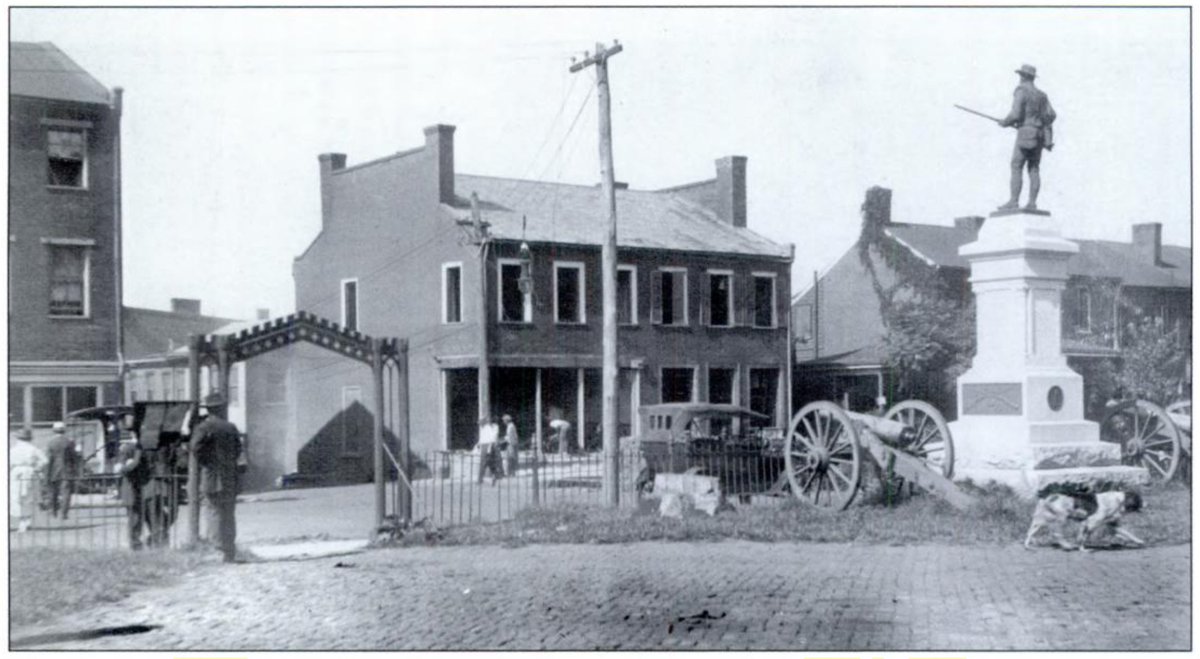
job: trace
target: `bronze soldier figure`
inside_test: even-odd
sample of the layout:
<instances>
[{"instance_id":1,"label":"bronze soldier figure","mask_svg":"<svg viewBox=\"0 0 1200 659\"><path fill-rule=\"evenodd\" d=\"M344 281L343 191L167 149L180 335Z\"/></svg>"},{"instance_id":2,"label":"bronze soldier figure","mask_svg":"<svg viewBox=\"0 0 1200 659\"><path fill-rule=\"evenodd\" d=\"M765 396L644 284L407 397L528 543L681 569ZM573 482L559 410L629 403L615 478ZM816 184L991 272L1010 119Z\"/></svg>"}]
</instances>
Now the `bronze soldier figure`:
<instances>
[{"instance_id":1,"label":"bronze soldier figure","mask_svg":"<svg viewBox=\"0 0 1200 659\"><path fill-rule=\"evenodd\" d=\"M1022 185L1022 169L1028 169L1030 183L1029 197L1025 209L1037 210L1037 199L1040 189L1040 161L1043 148L1051 151L1054 145L1052 124L1057 118L1047 95L1035 86L1036 68L1026 64L1016 71L1022 80L1015 90L1012 109L1006 117L998 121L1000 127L1017 127L1018 131L1011 162L1010 199L998 210L1012 210L1017 208Z\"/></svg>"}]
</instances>

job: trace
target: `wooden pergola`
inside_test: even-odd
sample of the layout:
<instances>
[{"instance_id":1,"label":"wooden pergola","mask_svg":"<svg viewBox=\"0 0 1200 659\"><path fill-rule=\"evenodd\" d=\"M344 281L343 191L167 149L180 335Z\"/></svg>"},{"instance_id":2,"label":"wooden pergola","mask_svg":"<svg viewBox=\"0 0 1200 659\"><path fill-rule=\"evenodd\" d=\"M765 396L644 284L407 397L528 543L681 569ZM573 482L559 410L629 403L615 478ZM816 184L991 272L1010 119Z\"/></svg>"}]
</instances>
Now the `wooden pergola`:
<instances>
[{"instance_id":1,"label":"wooden pergola","mask_svg":"<svg viewBox=\"0 0 1200 659\"><path fill-rule=\"evenodd\" d=\"M395 515L400 520L411 519L412 501L410 486L412 470L409 449L407 340L395 338L373 338L302 310L293 314L260 323L234 334L216 335L194 335L189 338L189 368L191 399L194 418L200 403L200 367L208 366L217 368L219 392L227 402L229 397L229 374L232 365L298 342L308 342L369 366L372 371L374 407L373 436L376 528L381 525L386 514L384 420L385 398L385 375L390 369L398 382L395 391L396 427L391 429L398 439L398 455L392 457L402 482L398 487ZM188 537L194 542L199 539L199 483L196 453L188 451Z\"/></svg>"}]
</instances>

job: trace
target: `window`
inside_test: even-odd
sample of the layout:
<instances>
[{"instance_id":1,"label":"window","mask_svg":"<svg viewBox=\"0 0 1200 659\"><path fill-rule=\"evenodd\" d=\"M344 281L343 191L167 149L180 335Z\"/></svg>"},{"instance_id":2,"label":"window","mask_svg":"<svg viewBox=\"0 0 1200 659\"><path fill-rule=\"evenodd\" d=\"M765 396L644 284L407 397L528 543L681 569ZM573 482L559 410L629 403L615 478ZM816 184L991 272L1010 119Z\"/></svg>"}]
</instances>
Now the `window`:
<instances>
[{"instance_id":1,"label":"window","mask_svg":"<svg viewBox=\"0 0 1200 659\"><path fill-rule=\"evenodd\" d=\"M693 368L663 368L661 382L661 403L684 402L691 402L693 398Z\"/></svg>"},{"instance_id":2,"label":"window","mask_svg":"<svg viewBox=\"0 0 1200 659\"><path fill-rule=\"evenodd\" d=\"M687 273L685 269L663 269L654 273L654 280L652 284L653 304L652 310L653 316L652 320L663 325L687 325Z\"/></svg>"},{"instance_id":3,"label":"window","mask_svg":"<svg viewBox=\"0 0 1200 659\"><path fill-rule=\"evenodd\" d=\"M455 263L442 265L442 323L450 323L462 323L462 263Z\"/></svg>"},{"instance_id":4,"label":"window","mask_svg":"<svg viewBox=\"0 0 1200 659\"><path fill-rule=\"evenodd\" d=\"M709 271L708 278L708 325L716 327L727 327L732 325L732 272Z\"/></svg>"},{"instance_id":5,"label":"window","mask_svg":"<svg viewBox=\"0 0 1200 659\"><path fill-rule=\"evenodd\" d=\"M584 295L584 267L582 263L555 262L554 269L555 319L557 323L570 324L582 324L586 322L586 307Z\"/></svg>"},{"instance_id":6,"label":"window","mask_svg":"<svg viewBox=\"0 0 1200 659\"><path fill-rule=\"evenodd\" d=\"M775 315L775 276L771 274L754 274L753 279L753 314L752 321L754 327L763 328L772 328L776 326Z\"/></svg>"},{"instance_id":7,"label":"window","mask_svg":"<svg viewBox=\"0 0 1200 659\"><path fill-rule=\"evenodd\" d=\"M24 395L25 389L23 386L10 384L8 388L8 408L10 416L10 427L13 422L24 419Z\"/></svg>"},{"instance_id":8,"label":"window","mask_svg":"<svg viewBox=\"0 0 1200 659\"><path fill-rule=\"evenodd\" d=\"M520 262L515 260L499 260L501 286L500 284L500 318L501 322L527 323L532 321L532 300L530 295L521 292L519 282L521 271Z\"/></svg>"},{"instance_id":9,"label":"window","mask_svg":"<svg viewBox=\"0 0 1200 659\"><path fill-rule=\"evenodd\" d=\"M32 390L33 406L33 423L42 424L47 424L63 420L69 412L90 407L95 407L97 403L97 388L92 386L33 386Z\"/></svg>"},{"instance_id":10,"label":"window","mask_svg":"<svg viewBox=\"0 0 1200 659\"><path fill-rule=\"evenodd\" d=\"M85 188L87 184L87 166L86 131L77 129L72 130L55 128L47 131L48 176L47 185L76 188Z\"/></svg>"},{"instance_id":11,"label":"window","mask_svg":"<svg viewBox=\"0 0 1200 659\"><path fill-rule=\"evenodd\" d=\"M358 283L357 279L342 280L342 327L348 330L357 331L359 327L358 311L359 311L357 288Z\"/></svg>"},{"instance_id":12,"label":"window","mask_svg":"<svg viewBox=\"0 0 1200 659\"><path fill-rule=\"evenodd\" d=\"M708 401L712 403L732 404L734 400L733 396L735 377L735 370L731 368L710 368L708 383Z\"/></svg>"},{"instance_id":13,"label":"window","mask_svg":"<svg viewBox=\"0 0 1200 659\"><path fill-rule=\"evenodd\" d=\"M175 389L175 400L188 400L187 392L188 382L187 383L188 371L184 369L175 369L174 373Z\"/></svg>"},{"instance_id":14,"label":"window","mask_svg":"<svg viewBox=\"0 0 1200 659\"><path fill-rule=\"evenodd\" d=\"M766 415L771 420L776 419L776 407L778 383L778 369L770 368L753 368L749 370L750 388L750 410ZM751 426L771 425L774 421L757 419L752 419Z\"/></svg>"},{"instance_id":15,"label":"window","mask_svg":"<svg viewBox=\"0 0 1200 659\"><path fill-rule=\"evenodd\" d=\"M637 325L637 300L636 277L636 266L618 266L617 279L617 301L618 325Z\"/></svg>"},{"instance_id":16,"label":"window","mask_svg":"<svg viewBox=\"0 0 1200 659\"><path fill-rule=\"evenodd\" d=\"M1074 299L1070 305L1069 316L1072 328L1078 331L1087 332L1091 331L1091 301L1090 290L1086 287L1082 287L1074 290Z\"/></svg>"},{"instance_id":17,"label":"window","mask_svg":"<svg viewBox=\"0 0 1200 659\"><path fill-rule=\"evenodd\" d=\"M49 244L50 266L50 316L83 317L88 316L89 288L88 284L90 260L87 247L75 245Z\"/></svg>"},{"instance_id":18,"label":"window","mask_svg":"<svg viewBox=\"0 0 1200 659\"><path fill-rule=\"evenodd\" d=\"M286 366L272 363L268 360L262 365L265 372L265 387L261 393L263 404L282 404L287 402L288 394L288 374ZM256 386L256 397L258 390Z\"/></svg>"}]
</instances>

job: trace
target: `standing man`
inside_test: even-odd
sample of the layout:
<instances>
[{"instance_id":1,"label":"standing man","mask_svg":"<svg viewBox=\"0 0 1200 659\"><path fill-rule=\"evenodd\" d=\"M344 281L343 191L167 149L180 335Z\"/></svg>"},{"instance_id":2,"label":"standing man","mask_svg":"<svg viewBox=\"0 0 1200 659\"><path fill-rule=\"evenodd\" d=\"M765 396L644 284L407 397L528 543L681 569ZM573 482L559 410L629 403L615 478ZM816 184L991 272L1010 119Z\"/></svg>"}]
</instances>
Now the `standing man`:
<instances>
[{"instance_id":1,"label":"standing man","mask_svg":"<svg viewBox=\"0 0 1200 659\"><path fill-rule=\"evenodd\" d=\"M195 452L200 468L200 489L203 497L208 504L208 536L217 540L226 562L234 562L236 554L235 542L236 536L235 510L238 485L237 464L240 446L239 432L236 426L223 418L225 401L220 394L214 393L206 397L200 411L205 418L193 429L189 449Z\"/></svg>"},{"instance_id":2,"label":"standing man","mask_svg":"<svg viewBox=\"0 0 1200 659\"><path fill-rule=\"evenodd\" d=\"M126 506L127 526L130 548L135 551L142 549L142 538L145 519L144 490L150 479L150 466L143 458L143 452L136 437L121 442L118 451L116 470L122 477L120 489L121 502Z\"/></svg>"},{"instance_id":3,"label":"standing man","mask_svg":"<svg viewBox=\"0 0 1200 659\"><path fill-rule=\"evenodd\" d=\"M1000 127L1017 127L1018 131L1011 162L1010 199L998 210L1012 210L1018 208L1018 200L1022 187L1022 170L1028 168L1030 182L1029 198L1025 210L1037 210L1037 199L1040 189L1040 160L1043 148L1051 151L1054 145L1052 125L1056 117L1047 95L1035 86L1036 68L1025 63L1016 72L1022 80L1015 90L1012 109L1006 117L998 121Z\"/></svg>"},{"instance_id":4,"label":"standing man","mask_svg":"<svg viewBox=\"0 0 1200 659\"><path fill-rule=\"evenodd\" d=\"M518 431L511 415L505 414L502 418L505 432L504 439L506 446L505 454L507 458L506 473L511 476L516 472L518 465L518 446L519 438Z\"/></svg>"},{"instance_id":5,"label":"standing man","mask_svg":"<svg viewBox=\"0 0 1200 659\"><path fill-rule=\"evenodd\" d=\"M67 436L64 422L59 421L52 424L53 435L47 447L47 480L49 504L52 517L58 517L61 508L61 518L65 520L68 515L73 487L73 479L79 476L79 457L73 440Z\"/></svg>"},{"instance_id":6,"label":"standing man","mask_svg":"<svg viewBox=\"0 0 1200 659\"><path fill-rule=\"evenodd\" d=\"M39 491L38 482L40 474L48 462L44 452L32 443L32 432L27 428L22 428L17 431L15 439L10 438L9 447L10 526L15 517L18 522L18 532L23 533L28 531L31 525Z\"/></svg>"},{"instance_id":7,"label":"standing man","mask_svg":"<svg viewBox=\"0 0 1200 659\"><path fill-rule=\"evenodd\" d=\"M499 462L497 447L499 439L499 429L491 415L483 415L480 420L480 427L478 445L480 460L478 475L478 481L481 485L484 481L485 473L490 470L492 475L492 481L494 485L502 474L502 468Z\"/></svg>"}]
</instances>

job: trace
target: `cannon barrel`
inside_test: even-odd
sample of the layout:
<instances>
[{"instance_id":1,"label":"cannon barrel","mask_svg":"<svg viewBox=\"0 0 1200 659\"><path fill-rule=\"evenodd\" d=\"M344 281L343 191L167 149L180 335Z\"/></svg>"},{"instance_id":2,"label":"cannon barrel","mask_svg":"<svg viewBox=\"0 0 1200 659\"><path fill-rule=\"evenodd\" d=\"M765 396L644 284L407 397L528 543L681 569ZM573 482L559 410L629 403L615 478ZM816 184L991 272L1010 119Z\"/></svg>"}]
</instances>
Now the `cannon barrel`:
<instances>
[{"instance_id":1,"label":"cannon barrel","mask_svg":"<svg viewBox=\"0 0 1200 659\"><path fill-rule=\"evenodd\" d=\"M893 420L860 413L847 411L846 413L854 422L890 444L903 446L909 444L917 437L914 429L901 422Z\"/></svg>"}]
</instances>

